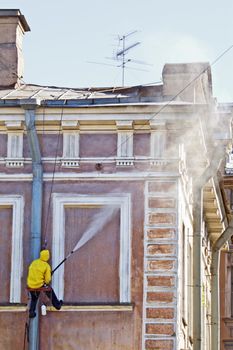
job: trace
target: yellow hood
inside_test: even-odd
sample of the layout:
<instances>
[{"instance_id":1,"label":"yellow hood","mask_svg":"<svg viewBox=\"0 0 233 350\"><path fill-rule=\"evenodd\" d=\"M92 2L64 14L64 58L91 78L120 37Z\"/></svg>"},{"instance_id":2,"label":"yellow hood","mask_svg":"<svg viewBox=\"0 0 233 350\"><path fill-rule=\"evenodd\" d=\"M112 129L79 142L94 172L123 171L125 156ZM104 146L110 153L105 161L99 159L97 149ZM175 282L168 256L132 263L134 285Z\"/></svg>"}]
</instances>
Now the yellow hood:
<instances>
[{"instance_id":1,"label":"yellow hood","mask_svg":"<svg viewBox=\"0 0 233 350\"><path fill-rule=\"evenodd\" d=\"M42 250L40 253L40 260L47 262L49 260L50 256L49 250Z\"/></svg>"}]
</instances>

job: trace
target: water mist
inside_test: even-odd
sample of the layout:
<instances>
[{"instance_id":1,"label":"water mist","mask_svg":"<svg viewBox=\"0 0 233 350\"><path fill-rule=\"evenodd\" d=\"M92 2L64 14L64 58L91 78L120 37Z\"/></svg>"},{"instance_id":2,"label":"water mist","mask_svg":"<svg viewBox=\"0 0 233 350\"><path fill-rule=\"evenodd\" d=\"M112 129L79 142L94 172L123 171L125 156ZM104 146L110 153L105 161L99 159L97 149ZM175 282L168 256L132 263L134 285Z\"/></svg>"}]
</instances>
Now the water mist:
<instances>
[{"instance_id":1,"label":"water mist","mask_svg":"<svg viewBox=\"0 0 233 350\"><path fill-rule=\"evenodd\" d=\"M117 207L110 206L106 206L102 208L101 208L99 212L94 215L93 218L90 223L73 249L57 266L53 269L52 274L70 257L73 253L79 249L99 233L101 232L105 225L109 223L112 219L116 213L119 208Z\"/></svg>"}]
</instances>

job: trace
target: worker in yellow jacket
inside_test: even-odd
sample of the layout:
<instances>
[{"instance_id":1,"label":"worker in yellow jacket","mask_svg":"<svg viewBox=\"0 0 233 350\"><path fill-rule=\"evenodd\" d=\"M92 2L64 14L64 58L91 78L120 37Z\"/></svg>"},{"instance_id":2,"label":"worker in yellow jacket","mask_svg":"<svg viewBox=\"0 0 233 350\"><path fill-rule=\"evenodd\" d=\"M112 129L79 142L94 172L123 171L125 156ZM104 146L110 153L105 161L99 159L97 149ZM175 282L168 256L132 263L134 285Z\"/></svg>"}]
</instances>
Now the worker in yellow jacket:
<instances>
[{"instance_id":1,"label":"worker in yellow jacket","mask_svg":"<svg viewBox=\"0 0 233 350\"><path fill-rule=\"evenodd\" d=\"M30 289L31 300L29 312L29 317L32 318L36 316L36 312L35 311L37 302L40 294L40 290L41 286L46 288L49 284L51 280L51 268L48 262L50 255L49 250L42 250L40 253L40 258L35 260L30 264L28 274L27 281L27 285ZM45 290L46 295L50 298L54 307L59 311L62 305L64 301L58 300L55 293L51 287L50 287L48 291Z\"/></svg>"}]
</instances>

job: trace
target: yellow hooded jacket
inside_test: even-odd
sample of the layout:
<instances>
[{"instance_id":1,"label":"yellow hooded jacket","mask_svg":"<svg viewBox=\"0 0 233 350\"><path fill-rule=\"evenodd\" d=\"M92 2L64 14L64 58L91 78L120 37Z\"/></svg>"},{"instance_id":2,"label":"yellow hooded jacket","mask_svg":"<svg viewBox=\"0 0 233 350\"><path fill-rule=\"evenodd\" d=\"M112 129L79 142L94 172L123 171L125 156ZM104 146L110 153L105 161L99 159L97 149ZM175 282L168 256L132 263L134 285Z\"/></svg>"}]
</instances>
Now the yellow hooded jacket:
<instances>
[{"instance_id":1,"label":"yellow hooded jacket","mask_svg":"<svg viewBox=\"0 0 233 350\"><path fill-rule=\"evenodd\" d=\"M51 280L51 268L49 264L46 262L48 261L50 257L49 250L42 250L40 253L40 258L35 260L30 264L29 269L27 280L27 284L29 288L33 288L34 289L42 287L44 284L48 284Z\"/></svg>"}]
</instances>

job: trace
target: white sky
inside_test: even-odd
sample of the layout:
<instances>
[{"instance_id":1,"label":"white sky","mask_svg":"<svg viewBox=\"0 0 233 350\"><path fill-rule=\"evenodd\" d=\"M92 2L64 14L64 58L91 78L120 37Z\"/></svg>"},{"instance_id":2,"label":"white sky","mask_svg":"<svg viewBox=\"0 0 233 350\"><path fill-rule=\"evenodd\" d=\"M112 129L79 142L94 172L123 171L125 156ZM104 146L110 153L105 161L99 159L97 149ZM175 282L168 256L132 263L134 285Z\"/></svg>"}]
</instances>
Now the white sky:
<instances>
[{"instance_id":1,"label":"white sky","mask_svg":"<svg viewBox=\"0 0 233 350\"><path fill-rule=\"evenodd\" d=\"M130 37L127 44L140 41L141 45L131 50L128 58L146 61L154 66L129 65L133 67L150 70L146 72L133 70L126 70L125 85L137 85L160 81L163 65L168 62L190 62L207 61L211 63L222 53L233 44L233 27L232 22L233 0L197 0L193 1L183 0L115 0L65 0L0 0L0 8L19 8L26 18L31 28L31 32L26 33L24 40L24 49L25 67L24 80L28 83L73 87L106 86L114 86L121 85L121 69L105 65L91 64L87 61L102 62L108 64L113 63L105 57L111 57L118 44L117 36L138 30L136 34ZM233 48L212 67L214 94L220 103L233 101Z\"/></svg>"}]
</instances>

